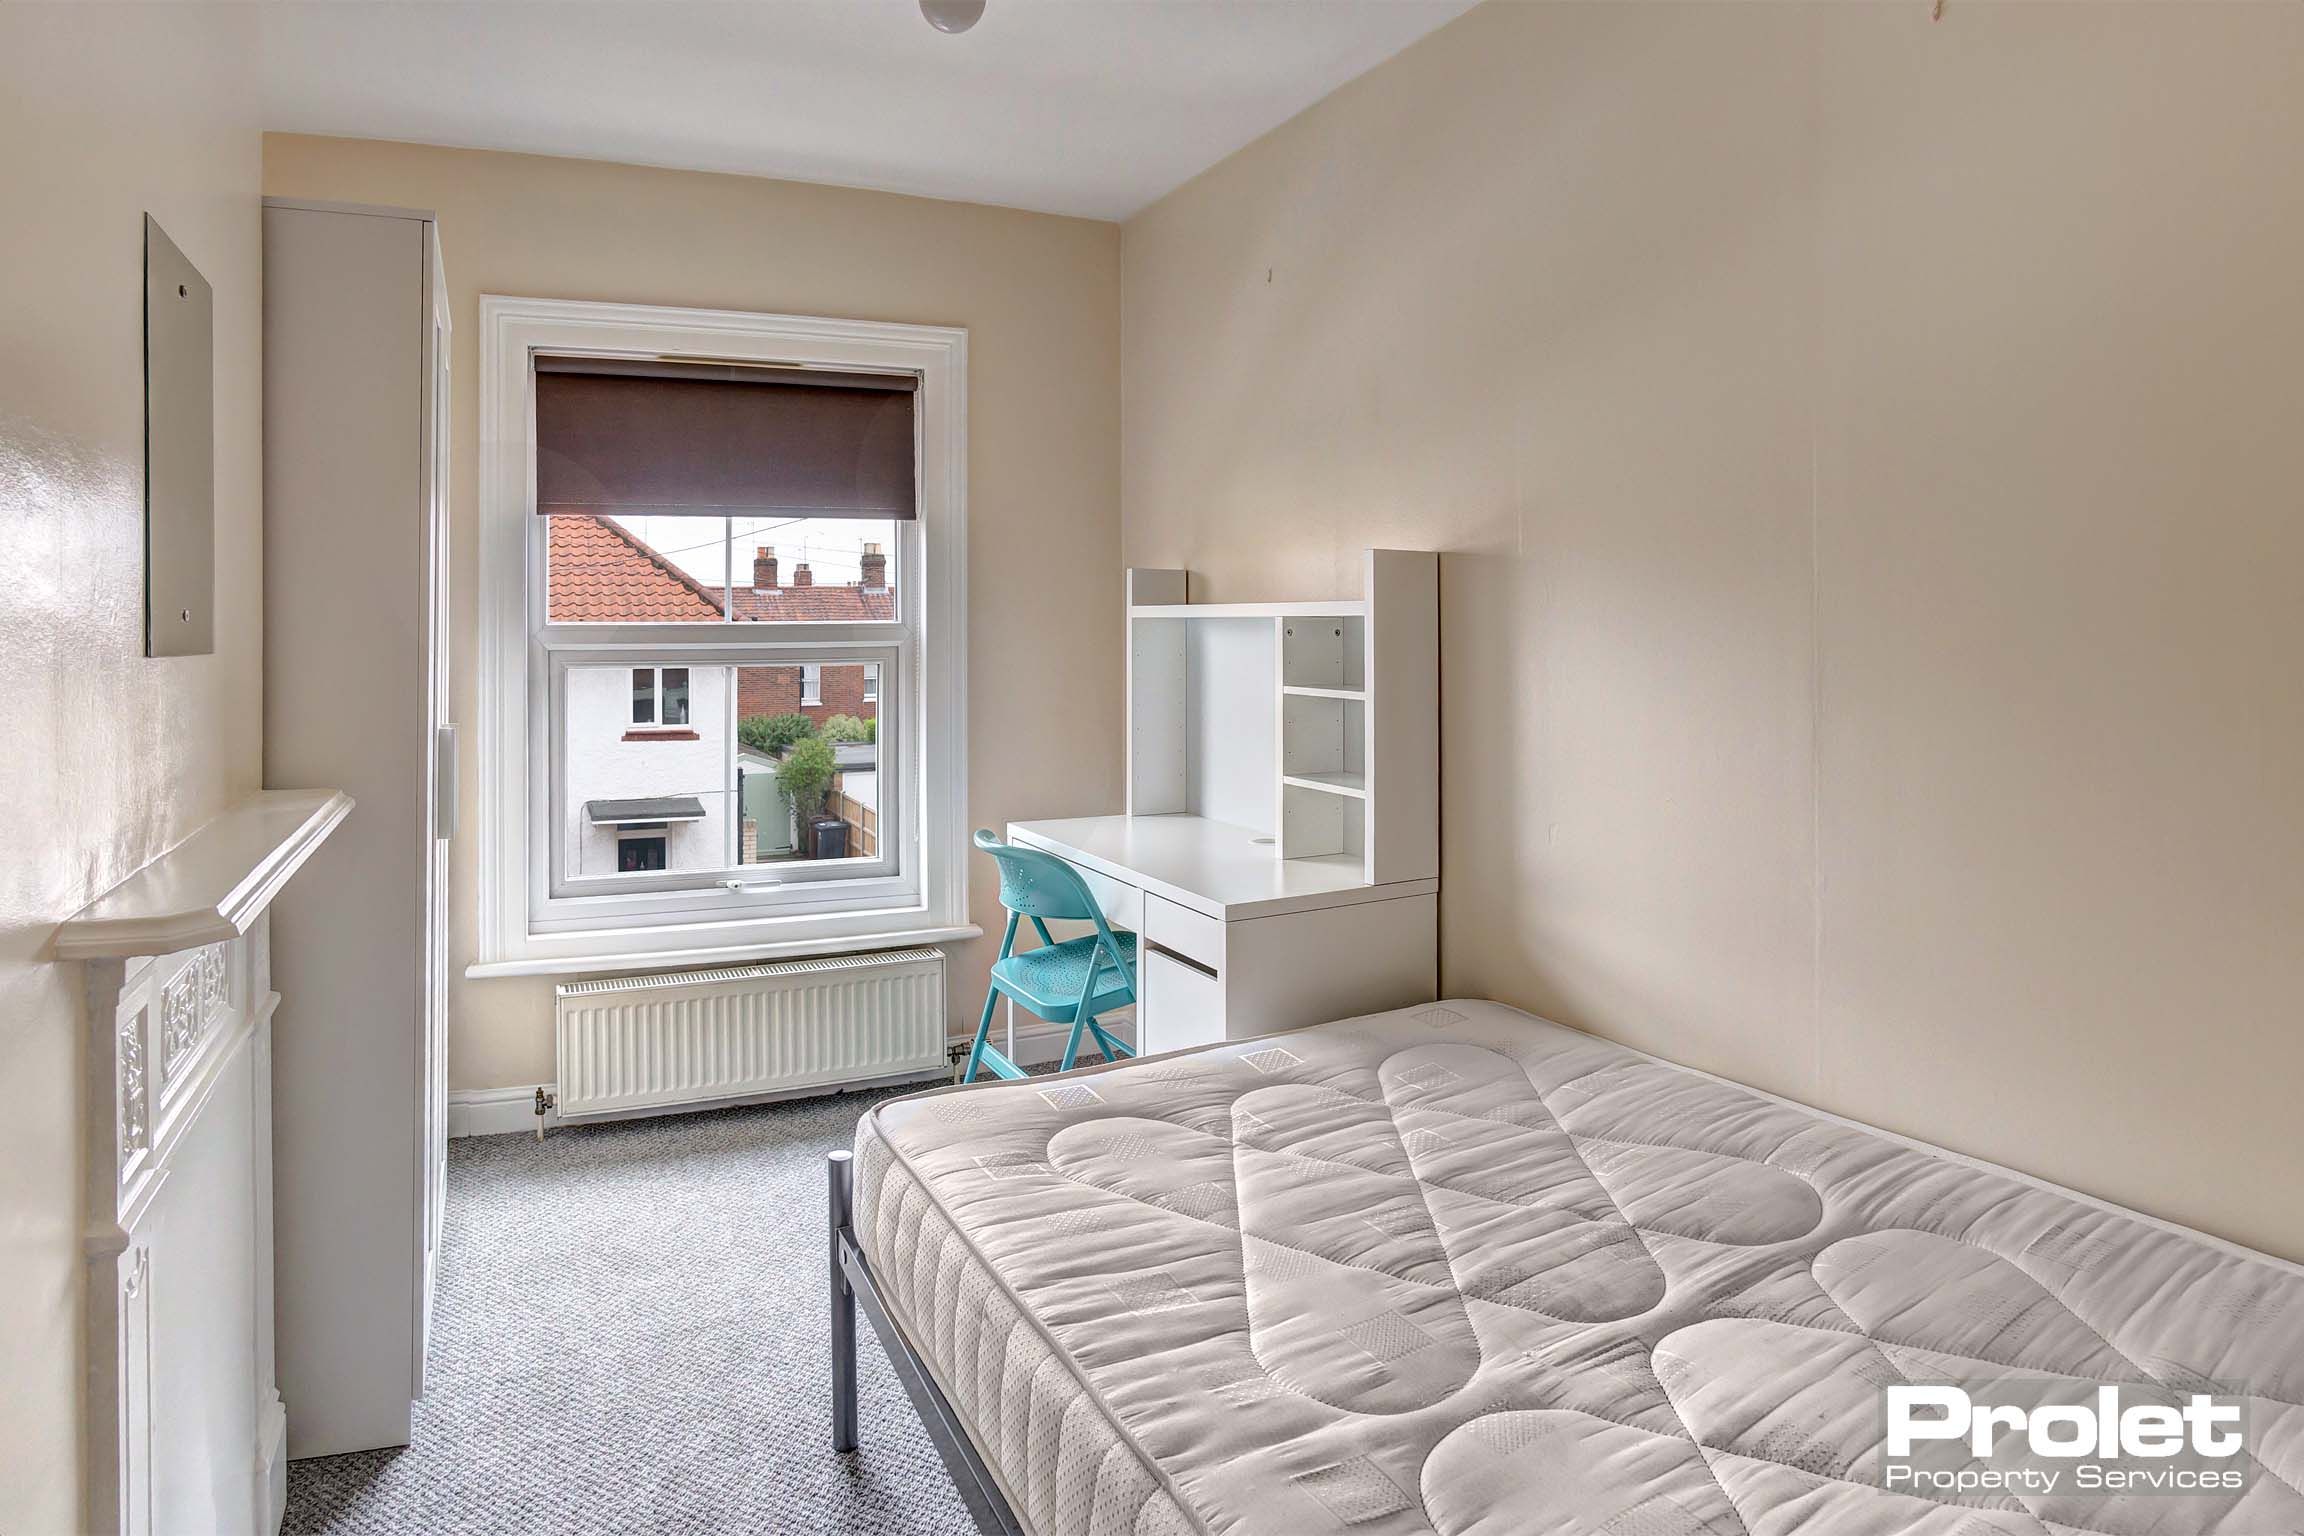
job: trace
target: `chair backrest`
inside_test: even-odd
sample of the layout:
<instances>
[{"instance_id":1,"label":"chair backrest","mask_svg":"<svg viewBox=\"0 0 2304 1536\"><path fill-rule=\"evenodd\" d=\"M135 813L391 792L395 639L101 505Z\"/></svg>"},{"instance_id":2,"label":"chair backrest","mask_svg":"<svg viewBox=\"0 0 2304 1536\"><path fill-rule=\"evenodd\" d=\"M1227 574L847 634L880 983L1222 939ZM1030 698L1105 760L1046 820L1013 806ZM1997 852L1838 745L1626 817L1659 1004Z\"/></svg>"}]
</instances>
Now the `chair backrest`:
<instances>
[{"instance_id":1,"label":"chair backrest","mask_svg":"<svg viewBox=\"0 0 2304 1536\"><path fill-rule=\"evenodd\" d=\"M1081 876L1067 862L1043 851L1003 842L990 830L980 829L974 833L974 845L995 858L1001 877L1000 904L1009 911L1046 920L1094 920L1102 928L1101 912Z\"/></svg>"}]
</instances>

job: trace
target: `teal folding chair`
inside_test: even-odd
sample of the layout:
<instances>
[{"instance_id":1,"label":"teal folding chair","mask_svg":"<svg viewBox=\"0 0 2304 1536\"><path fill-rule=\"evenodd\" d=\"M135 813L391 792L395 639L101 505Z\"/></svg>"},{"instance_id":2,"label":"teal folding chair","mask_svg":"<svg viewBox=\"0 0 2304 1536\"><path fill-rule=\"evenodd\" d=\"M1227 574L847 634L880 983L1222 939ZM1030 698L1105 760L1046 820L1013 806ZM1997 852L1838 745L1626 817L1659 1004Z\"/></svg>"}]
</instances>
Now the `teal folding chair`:
<instances>
[{"instance_id":1,"label":"teal folding chair","mask_svg":"<svg viewBox=\"0 0 2304 1536\"><path fill-rule=\"evenodd\" d=\"M1136 1054L1097 1022L1098 1015L1136 1001L1136 934L1110 927L1084 881L1068 863L1045 852L1003 842L988 830L977 830L973 843L996 859L1001 875L1000 901L1009 916L962 1082L973 1081L980 1067L1009 1080L1027 1076L1006 1055L989 1044L988 1035L997 1002L1003 995L1043 1020L1071 1025L1060 1070L1071 1071L1085 1036L1091 1036L1108 1061ZM1049 932L1047 920L1093 921L1096 933L1058 943ZM1040 947L1018 954L1013 951L1020 920L1029 916L1040 939Z\"/></svg>"}]
</instances>

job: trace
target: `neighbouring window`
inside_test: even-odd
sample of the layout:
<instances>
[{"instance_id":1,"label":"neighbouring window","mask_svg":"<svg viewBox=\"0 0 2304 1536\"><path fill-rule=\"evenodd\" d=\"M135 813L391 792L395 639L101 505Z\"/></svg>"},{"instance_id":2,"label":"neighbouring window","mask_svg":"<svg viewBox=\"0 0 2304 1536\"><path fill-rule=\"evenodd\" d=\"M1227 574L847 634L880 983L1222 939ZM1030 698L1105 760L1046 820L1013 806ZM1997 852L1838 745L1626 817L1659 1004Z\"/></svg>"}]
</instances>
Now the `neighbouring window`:
<instances>
[{"instance_id":1,"label":"neighbouring window","mask_svg":"<svg viewBox=\"0 0 2304 1536\"><path fill-rule=\"evenodd\" d=\"M688 668L632 668L631 723L636 726L682 727L689 723L689 679Z\"/></svg>"},{"instance_id":2,"label":"neighbouring window","mask_svg":"<svg viewBox=\"0 0 2304 1536\"><path fill-rule=\"evenodd\" d=\"M482 753L483 791L495 812L482 874L481 972L714 950L798 952L965 936L967 929L961 692L964 686L964 351L958 331L550 301L483 300L485 415L514 449L483 474L482 698L493 701Z\"/></svg>"}]
</instances>

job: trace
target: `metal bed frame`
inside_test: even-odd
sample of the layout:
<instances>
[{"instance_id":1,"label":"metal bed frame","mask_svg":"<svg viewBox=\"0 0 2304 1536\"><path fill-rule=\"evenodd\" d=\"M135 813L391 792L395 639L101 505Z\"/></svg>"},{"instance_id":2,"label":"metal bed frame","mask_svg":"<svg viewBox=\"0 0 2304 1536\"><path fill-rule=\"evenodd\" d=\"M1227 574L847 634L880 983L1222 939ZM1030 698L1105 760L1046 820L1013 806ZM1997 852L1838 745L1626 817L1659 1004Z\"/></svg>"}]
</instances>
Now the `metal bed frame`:
<instances>
[{"instance_id":1,"label":"metal bed frame","mask_svg":"<svg viewBox=\"0 0 2304 1536\"><path fill-rule=\"evenodd\" d=\"M860 1302L967 1510L983 1536L1026 1536L1023 1528L952 1406L942 1393L927 1366L891 1314L856 1239L852 1223L853 1164L851 1151L837 1149L827 1155L833 1449L852 1454L858 1447L858 1404L856 1366L856 1305Z\"/></svg>"}]
</instances>

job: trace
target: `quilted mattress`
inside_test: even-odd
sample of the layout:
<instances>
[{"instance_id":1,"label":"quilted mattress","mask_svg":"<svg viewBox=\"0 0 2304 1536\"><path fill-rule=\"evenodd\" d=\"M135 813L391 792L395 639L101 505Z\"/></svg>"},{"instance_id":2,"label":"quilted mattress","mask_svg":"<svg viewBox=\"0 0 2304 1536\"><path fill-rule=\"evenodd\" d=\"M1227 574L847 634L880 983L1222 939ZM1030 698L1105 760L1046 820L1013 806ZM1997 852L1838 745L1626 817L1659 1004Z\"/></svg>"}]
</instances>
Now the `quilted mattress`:
<instances>
[{"instance_id":1,"label":"quilted mattress","mask_svg":"<svg viewBox=\"0 0 2304 1536\"><path fill-rule=\"evenodd\" d=\"M1902 1536L2181 1536L2304 1531L2304 1272L2067 1193L1846 1124L1489 1003L1456 1001L1070 1076L930 1092L877 1106L858 1131L858 1237L901 1324L969 1425L1020 1517L1040 1536L1162 1536L1179 1532L1610 1536ZM2241 1495L1916 1495L1877 1486L1883 1383L1984 1380L2014 1374L2245 1394L2252 1469Z\"/></svg>"}]
</instances>

